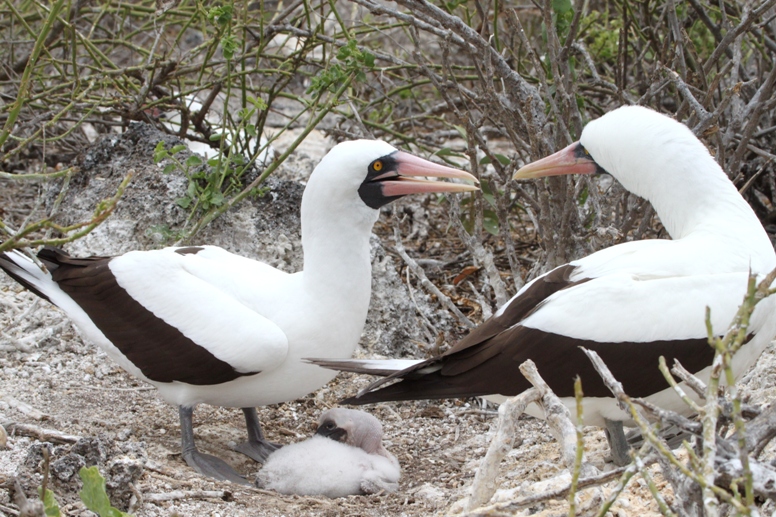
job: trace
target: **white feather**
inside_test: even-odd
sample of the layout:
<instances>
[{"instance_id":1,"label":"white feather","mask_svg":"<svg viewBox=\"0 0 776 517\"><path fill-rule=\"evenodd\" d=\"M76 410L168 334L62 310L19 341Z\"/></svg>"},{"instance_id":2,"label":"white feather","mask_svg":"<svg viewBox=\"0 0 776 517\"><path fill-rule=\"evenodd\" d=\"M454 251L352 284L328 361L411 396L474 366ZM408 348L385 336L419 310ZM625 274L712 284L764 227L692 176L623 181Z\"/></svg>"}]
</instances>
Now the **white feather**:
<instances>
[{"instance_id":1,"label":"white feather","mask_svg":"<svg viewBox=\"0 0 776 517\"><path fill-rule=\"evenodd\" d=\"M285 446L271 454L258 474L258 485L264 488L275 490L284 494L311 495L324 495L331 498L375 492L381 490L391 492L397 489L400 476L400 466L394 457L388 458L378 454L369 454L359 448L317 435L305 441Z\"/></svg>"},{"instance_id":2,"label":"white feather","mask_svg":"<svg viewBox=\"0 0 776 517\"><path fill-rule=\"evenodd\" d=\"M245 302L250 300L246 295L249 288L257 289L263 278L269 280L279 277L272 268L236 269L223 259L225 255L231 255L230 261L236 261L235 256L219 249L218 260L198 254L179 254L168 248L163 250L130 252L110 260L109 266L119 284L128 294L156 316L179 330L188 338L204 347L217 358L231 364L240 372L259 372L274 369L282 363L288 352L288 339L281 328Z\"/></svg>"}]
</instances>

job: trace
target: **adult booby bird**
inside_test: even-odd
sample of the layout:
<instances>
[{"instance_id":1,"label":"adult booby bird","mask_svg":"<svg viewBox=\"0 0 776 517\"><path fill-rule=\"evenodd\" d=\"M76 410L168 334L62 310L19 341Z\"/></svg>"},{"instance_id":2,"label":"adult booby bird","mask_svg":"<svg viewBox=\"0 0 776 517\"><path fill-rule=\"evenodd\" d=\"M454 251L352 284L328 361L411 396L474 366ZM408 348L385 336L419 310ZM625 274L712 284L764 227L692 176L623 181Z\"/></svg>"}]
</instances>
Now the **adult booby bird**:
<instances>
[{"instance_id":1,"label":"adult booby bird","mask_svg":"<svg viewBox=\"0 0 776 517\"><path fill-rule=\"evenodd\" d=\"M758 218L701 142L684 125L645 107L621 107L586 125L579 141L550 156L521 168L514 178L531 178L567 174L609 173L631 192L650 201L672 240L641 240L620 244L560 266L528 283L489 319L440 357L414 362L347 361L318 363L341 369L386 376L344 403L361 404L383 401L478 396L513 396L531 387L517 369L522 362L531 358L548 384L574 413L573 380L578 374L583 381L585 423L615 429L629 416L621 411L580 347L597 351L630 396L644 397L659 406L686 414L690 410L671 390L658 369L658 358L663 355L669 365L677 358L689 371L707 377L714 353L707 341L704 310L709 306L713 328L720 335L727 329L744 297L749 270L761 276L776 268L774 249ZM750 338L732 361L736 379L749 368L776 334L776 297L769 297L756 307L748 330ZM616 461L622 461L625 451L613 450ZM401 382L377 389L393 378Z\"/></svg>"},{"instance_id":2,"label":"adult booby bird","mask_svg":"<svg viewBox=\"0 0 776 517\"><path fill-rule=\"evenodd\" d=\"M264 440L255 407L301 398L331 380L335 373L305 363L300 359L311 356L344 357L352 355L365 323L371 289L370 235L381 206L410 193L476 191L473 185L417 179L418 175L477 181L472 175L418 158L381 141L358 140L338 144L321 161L309 178L302 200L301 217L304 270L292 275L213 246L168 248L151 251L135 251L114 257L74 258L57 249L43 249L38 256L47 269L40 268L18 250L0 254L0 267L24 286L64 310L81 331L129 373L157 387L164 400L179 406L184 460L198 472L219 479L243 482L243 478L220 459L199 452L193 443L192 410L199 403L243 408L249 439L237 449L260 462L276 447Z\"/></svg>"},{"instance_id":3,"label":"adult booby bird","mask_svg":"<svg viewBox=\"0 0 776 517\"><path fill-rule=\"evenodd\" d=\"M383 432L381 422L366 412L343 408L335 408L322 413L316 435L305 441L286 446L270 454L258 475L257 484L263 488L275 490L284 494L311 495L324 495L331 498L354 495L397 491L401 471L398 461L382 444Z\"/></svg>"}]
</instances>

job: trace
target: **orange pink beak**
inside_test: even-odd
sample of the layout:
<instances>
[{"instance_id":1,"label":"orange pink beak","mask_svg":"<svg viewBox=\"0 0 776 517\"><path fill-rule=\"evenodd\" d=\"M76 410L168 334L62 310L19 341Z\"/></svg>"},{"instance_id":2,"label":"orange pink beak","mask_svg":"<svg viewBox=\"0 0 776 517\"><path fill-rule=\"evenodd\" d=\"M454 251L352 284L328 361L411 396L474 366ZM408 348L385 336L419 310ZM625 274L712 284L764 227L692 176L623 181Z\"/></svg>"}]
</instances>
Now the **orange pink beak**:
<instances>
[{"instance_id":1,"label":"orange pink beak","mask_svg":"<svg viewBox=\"0 0 776 517\"><path fill-rule=\"evenodd\" d=\"M463 192L479 190L479 182L476 177L464 171L434 163L402 151L397 151L390 156L396 161L397 166L395 170L388 172L383 176L374 177L371 181L379 181L382 186L382 195L390 197L419 193ZM433 177L455 179L471 182L475 184L446 182L425 180L417 177Z\"/></svg>"},{"instance_id":2,"label":"orange pink beak","mask_svg":"<svg viewBox=\"0 0 776 517\"><path fill-rule=\"evenodd\" d=\"M513 179L526 179L560 175L575 174L592 174L600 171L600 168L589 154L579 142L576 142L551 155L523 166L514 174Z\"/></svg>"}]
</instances>

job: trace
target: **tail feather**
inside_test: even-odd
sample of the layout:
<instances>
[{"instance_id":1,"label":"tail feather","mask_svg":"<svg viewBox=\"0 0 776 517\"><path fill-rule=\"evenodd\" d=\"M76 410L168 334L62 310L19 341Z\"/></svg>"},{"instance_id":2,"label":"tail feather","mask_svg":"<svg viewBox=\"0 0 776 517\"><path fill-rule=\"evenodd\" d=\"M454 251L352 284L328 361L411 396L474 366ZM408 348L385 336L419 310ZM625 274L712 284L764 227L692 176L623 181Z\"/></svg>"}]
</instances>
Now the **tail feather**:
<instances>
[{"instance_id":1,"label":"tail feather","mask_svg":"<svg viewBox=\"0 0 776 517\"><path fill-rule=\"evenodd\" d=\"M423 360L393 359L382 360L380 359L337 359L315 358L304 358L306 362L320 366L328 369L345 372L349 372L374 375L382 377L389 376L395 373L399 372L423 362Z\"/></svg>"},{"instance_id":2,"label":"tail feather","mask_svg":"<svg viewBox=\"0 0 776 517\"><path fill-rule=\"evenodd\" d=\"M480 396L493 395L488 391L478 392L470 386L462 385L453 378L443 376L440 371L436 372L412 375L400 379L396 382L387 386L380 386L392 379L387 378L381 379L362 390L355 396L342 400L342 404L360 405L392 401L426 400L455 398L466 398Z\"/></svg>"},{"instance_id":3,"label":"tail feather","mask_svg":"<svg viewBox=\"0 0 776 517\"><path fill-rule=\"evenodd\" d=\"M471 384L461 384L457 379L442 375L438 362L434 359L424 360L412 360L390 359L386 360L366 359L304 359L308 362L330 369L341 371L375 375L381 377L359 391L357 395L340 401L344 404L358 405L382 402L432 399L455 398L490 395L490 392L475 393Z\"/></svg>"},{"instance_id":4,"label":"tail feather","mask_svg":"<svg viewBox=\"0 0 776 517\"><path fill-rule=\"evenodd\" d=\"M428 364L428 360L378 359L318 359L310 358L305 361L328 369L363 374L375 375L380 377L365 388L359 391L357 395L347 400L355 400L398 378L403 378L422 368ZM356 404L365 402L353 402Z\"/></svg>"},{"instance_id":5,"label":"tail feather","mask_svg":"<svg viewBox=\"0 0 776 517\"><path fill-rule=\"evenodd\" d=\"M0 267L3 271L20 284L38 296L51 302L52 301L46 293L46 283L53 283L50 273L44 268L42 268L31 259L17 250L10 250L12 251L0 253Z\"/></svg>"}]
</instances>

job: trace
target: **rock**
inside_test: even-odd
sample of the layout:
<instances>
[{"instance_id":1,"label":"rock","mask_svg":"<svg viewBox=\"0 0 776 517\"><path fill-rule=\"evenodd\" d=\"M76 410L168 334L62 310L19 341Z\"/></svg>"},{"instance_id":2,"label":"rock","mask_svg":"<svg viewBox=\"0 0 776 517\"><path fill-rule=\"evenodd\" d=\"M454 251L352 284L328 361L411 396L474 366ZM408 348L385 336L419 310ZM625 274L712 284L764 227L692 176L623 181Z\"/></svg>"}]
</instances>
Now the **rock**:
<instances>
[{"instance_id":1,"label":"rock","mask_svg":"<svg viewBox=\"0 0 776 517\"><path fill-rule=\"evenodd\" d=\"M105 463L110 446L106 439L99 437L86 437L78 440L73 446L71 450L72 454L77 454L83 457L86 466L101 465Z\"/></svg>"},{"instance_id":2,"label":"rock","mask_svg":"<svg viewBox=\"0 0 776 517\"><path fill-rule=\"evenodd\" d=\"M74 453L70 453L53 461L50 466L51 474L61 481L68 482L73 479L81 468L86 466L86 462L83 456Z\"/></svg>"},{"instance_id":3,"label":"rock","mask_svg":"<svg viewBox=\"0 0 776 517\"><path fill-rule=\"evenodd\" d=\"M143 473L145 464L145 460L140 458L129 456L120 456L113 459L110 463L107 470L107 476L106 487L111 499L117 507L126 507L132 494L132 489L131 485L137 481Z\"/></svg>"},{"instance_id":4,"label":"rock","mask_svg":"<svg viewBox=\"0 0 776 517\"><path fill-rule=\"evenodd\" d=\"M36 470L42 467L42 465L44 458L44 450L47 450L50 457L54 449L52 444L49 442L36 442L29 447L24 462L24 466L32 470Z\"/></svg>"}]
</instances>

